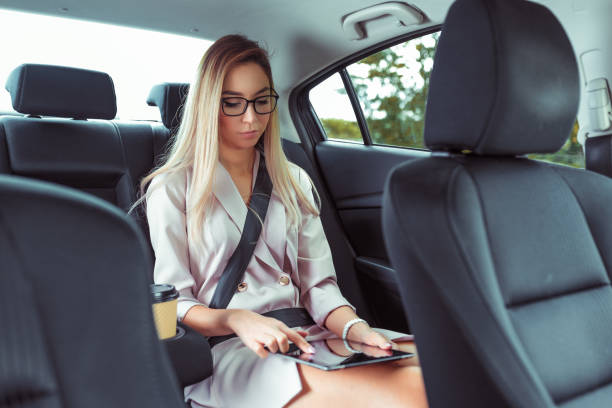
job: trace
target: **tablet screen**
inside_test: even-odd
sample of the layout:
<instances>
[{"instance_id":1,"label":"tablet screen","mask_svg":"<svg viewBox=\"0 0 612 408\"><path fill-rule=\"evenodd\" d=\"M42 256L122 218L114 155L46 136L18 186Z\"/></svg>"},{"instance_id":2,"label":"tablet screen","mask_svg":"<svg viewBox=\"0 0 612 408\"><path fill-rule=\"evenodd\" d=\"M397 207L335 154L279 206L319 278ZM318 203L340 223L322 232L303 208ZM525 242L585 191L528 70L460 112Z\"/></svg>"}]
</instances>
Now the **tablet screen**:
<instances>
[{"instance_id":1,"label":"tablet screen","mask_svg":"<svg viewBox=\"0 0 612 408\"><path fill-rule=\"evenodd\" d=\"M325 370L333 370L362 365L413 357L415 354L397 350L386 350L376 347L354 342L347 342L349 348L347 348L345 343L341 339L333 338L331 339L309 342L316 349L315 354L305 353L298 348L295 344L291 344L287 353L275 353L282 357L291 359L299 363L316 367Z\"/></svg>"}]
</instances>

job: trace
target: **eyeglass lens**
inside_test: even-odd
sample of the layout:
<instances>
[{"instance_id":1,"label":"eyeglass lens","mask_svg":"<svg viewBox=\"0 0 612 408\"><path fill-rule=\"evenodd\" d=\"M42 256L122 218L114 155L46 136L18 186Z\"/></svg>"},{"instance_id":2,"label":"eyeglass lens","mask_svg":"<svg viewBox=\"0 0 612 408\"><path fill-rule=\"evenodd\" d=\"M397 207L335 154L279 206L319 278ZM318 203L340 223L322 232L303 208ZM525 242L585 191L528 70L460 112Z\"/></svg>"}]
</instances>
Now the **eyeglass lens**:
<instances>
[{"instance_id":1,"label":"eyeglass lens","mask_svg":"<svg viewBox=\"0 0 612 408\"><path fill-rule=\"evenodd\" d=\"M222 110L227 115L241 115L246 111L248 103L252 103L256 113L261 114L267 114L273 112L276 106L276 97L272 95L267 96L262 96L250 101L241 97L234 97L224 98L222 101Z\"/></svg>"}]
</instances>

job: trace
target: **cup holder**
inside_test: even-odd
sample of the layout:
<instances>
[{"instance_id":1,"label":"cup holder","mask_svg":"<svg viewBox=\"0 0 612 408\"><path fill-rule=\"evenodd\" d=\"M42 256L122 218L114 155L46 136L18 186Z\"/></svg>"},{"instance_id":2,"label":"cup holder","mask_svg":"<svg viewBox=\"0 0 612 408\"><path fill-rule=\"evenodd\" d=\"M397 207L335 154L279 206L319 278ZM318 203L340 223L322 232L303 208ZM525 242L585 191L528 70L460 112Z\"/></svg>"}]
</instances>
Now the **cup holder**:
<instances>
[{"instance_id":1,"label":"cup holder","mask_svg":"<svg viewBox=\"0 0 612 408\"><path fill-rule=\"evenodd\" d=\"M185 334L185 330L181 327L177 325L176 335L170 338L164 339L161 341L168 342L176 341L182 338Z\"/></svg>"}]
</instances>

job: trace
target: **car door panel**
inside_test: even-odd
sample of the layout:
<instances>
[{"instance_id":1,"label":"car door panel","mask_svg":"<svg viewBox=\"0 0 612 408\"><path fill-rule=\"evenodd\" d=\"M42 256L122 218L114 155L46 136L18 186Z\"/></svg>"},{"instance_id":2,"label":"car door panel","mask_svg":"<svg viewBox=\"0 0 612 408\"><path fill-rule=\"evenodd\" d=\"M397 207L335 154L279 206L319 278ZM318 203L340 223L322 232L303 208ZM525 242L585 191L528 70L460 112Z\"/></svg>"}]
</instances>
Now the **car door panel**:
<instances>
[{"instance_id":1,"label":"car door panel","mask_svg":"<svg viewBox=\"0 0 612 408\"><path fill-rule=\"evenodd\" d=\"M387 176L393 167L409 160L416 160L430 155L429 151L381 146L369 146L355 143L327 140L318 143L315 148L315 154L322 174L339 215L343 227L356 256L356 268L360 285L370 308L373 312L377 325L400 331L408 331L408 325L402 309L400 296L395 283L395 272L390 265L383 240L381 217L382 195Z\"/></svg>"}]
</instances>

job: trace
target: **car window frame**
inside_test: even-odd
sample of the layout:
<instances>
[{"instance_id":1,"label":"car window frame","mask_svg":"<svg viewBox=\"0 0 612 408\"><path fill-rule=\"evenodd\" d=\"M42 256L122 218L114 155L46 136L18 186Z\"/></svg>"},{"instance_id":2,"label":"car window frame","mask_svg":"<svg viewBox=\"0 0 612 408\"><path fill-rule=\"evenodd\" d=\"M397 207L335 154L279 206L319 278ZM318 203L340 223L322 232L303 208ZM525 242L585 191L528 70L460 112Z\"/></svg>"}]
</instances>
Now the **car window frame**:
<instances>
[{"instance_id":1,"label":"car window frame","mask_svg":"<svg viewBox=\"0 0 612 408\"><path fill-rule=\"evenodd\" d=\"M394 148L429 151L430 149L395 145L385 145L373 143L369 131L365 117L351 79L346 67L359 61L368 56L402 43L430 34L441 31L443 25L435 24L409 33L394 37L365 48L322 69L296 86L290 93L288 102L290 114L299 136L302 141L306 141L312 146L322 141L328 140L322 124L309 98L309 92L316 86L336 73L340 75L356 118L362 137L364 146L382 146ZM359 141L339 140L333 142L348 143L360 143Z\"/></svg>"}]
</instances>

